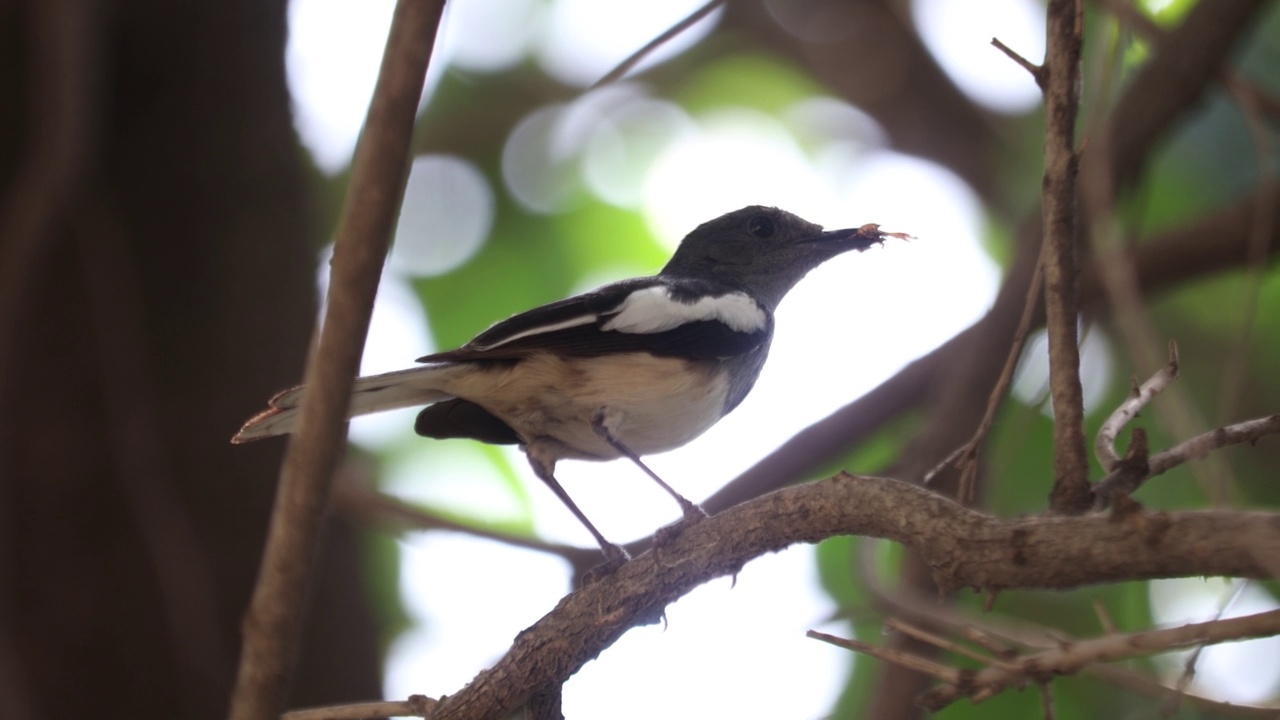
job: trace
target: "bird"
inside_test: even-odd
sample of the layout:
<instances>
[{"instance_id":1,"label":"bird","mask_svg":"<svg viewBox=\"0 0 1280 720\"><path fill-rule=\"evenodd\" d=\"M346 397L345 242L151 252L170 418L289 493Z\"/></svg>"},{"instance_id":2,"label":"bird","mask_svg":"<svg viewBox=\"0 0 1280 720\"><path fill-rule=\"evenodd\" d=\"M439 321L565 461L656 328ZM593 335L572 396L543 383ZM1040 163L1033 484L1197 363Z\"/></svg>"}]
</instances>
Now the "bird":
<instances>
[{"instance_id":1,"label":"bird","mask_svg":"<svg viewBox=\"0 0 1280 720\"><path fill-rule=\"evenodd\" d=\"M554 477L558 461L570 459L601 461L628 458L677 501L683 514L670 534L701 520L706 514L650 469L641 457L681 447L702 434L741 403L758 379L774 333L774 312L785 295L811 270L837 255L883 243L885 237L910 237L881 231L876 224L829 231L782 209L756 205L736 210L699 225L682 240L666 265L656 275L627 279L514 315L495 324L459 348L421 357L418 367L355 379L348 417L423 405L413 428L418 435L438 439L459 438L521 446L533 470L596 540L605 558L604 573L630 560L626 550L604 538ZM298 386L271 397L268 408L250 418L231 440L236 444L296 431L303 388Z\"/></svg>"}]
</instances>

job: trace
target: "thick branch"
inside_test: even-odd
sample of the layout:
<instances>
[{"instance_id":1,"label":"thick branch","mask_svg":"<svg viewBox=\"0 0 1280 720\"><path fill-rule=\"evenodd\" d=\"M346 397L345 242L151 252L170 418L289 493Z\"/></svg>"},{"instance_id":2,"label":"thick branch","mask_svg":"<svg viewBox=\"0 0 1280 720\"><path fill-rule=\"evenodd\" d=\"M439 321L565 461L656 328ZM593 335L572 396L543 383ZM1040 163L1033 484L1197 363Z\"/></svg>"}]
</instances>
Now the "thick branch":
<instances>
[{"instance_id":1,"label":"thick branch","mask_svg":"<svg viewBox=\"0 0 1280 720\"><path fill-rule=\"evenodd\" d=\"M820 482L788 488L733 508L686 530L656 557L649 551L606 578L564 598L554 610L516 638L508 654L459 692L440 701L434 719L497 718L526 702L533 693L562 682L632 627L658 621L666 605L707 580L737 572L752 558L802 542L816 542L835 535L854 534L892 539L907 545L926 560L940 586L951 589L969 586L985 589L1034 588L1065 589L1093 583L1152 578L1215 575L1267 578L1272 572L1259 558L1276 557L1280 550L1280 516L1269 513L1214 511L1130 514L1122 519L1107 515L1049 516L1001 520L966 508L919 487L894 480L843 474Z\"/></svg>"},{"instance_id":2,"label":"thick branch","mask_svg":"<svg viewBox=\"0 0 1280 720\"><path fill-rule=\"evenodd\" d=\"M1079 102L1079 71L1082 42L1082 0L1052 0L1048 5L1047 56L1042 70L1046 115L1042 209L1045 250L1043 269L1050 366L1050 386L1054 414L1055 480L1049 504L1055 511L1072 513L1090 505L1082 387L1079 374L1078 305L1076 282L1076 157L1074 146L1075 125Z\"/></svg>"}]
</instances>

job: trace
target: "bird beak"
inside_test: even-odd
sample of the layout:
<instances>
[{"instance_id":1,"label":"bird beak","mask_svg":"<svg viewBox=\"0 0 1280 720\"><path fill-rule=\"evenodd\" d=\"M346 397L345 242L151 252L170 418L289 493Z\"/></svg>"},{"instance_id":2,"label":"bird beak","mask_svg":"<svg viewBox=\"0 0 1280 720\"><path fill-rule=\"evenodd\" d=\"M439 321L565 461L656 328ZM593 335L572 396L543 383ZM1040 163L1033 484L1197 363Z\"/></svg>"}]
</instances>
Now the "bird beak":
<instances>
[{"instance_id":1,"label":"bird beak","mask_svg":"<svg viewBox=\"0 0 1280 720\"><path fill-rule=\"evenodd\" d=\"M822 232L818 235L803 241L823 244L830 243L840 245L845 250L853 250L864 251L876 244L883 244L886 237L905 237L899 233L886 233L879 230L879 225L869 223L857 228L849 228Z\"/></svg>"}]
</instances>

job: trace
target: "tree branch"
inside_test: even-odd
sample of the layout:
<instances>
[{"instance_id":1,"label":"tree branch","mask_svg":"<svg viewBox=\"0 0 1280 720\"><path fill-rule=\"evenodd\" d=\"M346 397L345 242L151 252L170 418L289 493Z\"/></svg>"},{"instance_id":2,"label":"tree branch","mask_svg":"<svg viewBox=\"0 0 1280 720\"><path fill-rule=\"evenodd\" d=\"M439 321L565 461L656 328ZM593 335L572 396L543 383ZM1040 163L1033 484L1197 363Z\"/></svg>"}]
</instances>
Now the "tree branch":
<instances>
[{"instance_id":1,"label":"tree branch","mask_svg":"<svg viewBox=\"0 0 1280 720\"><path fill-rule=\"evenodd\" d=\"M1090 506L1082 385L1079 377L1078 306L1076 283L1076 184L1077 158L1074 147L1075 125L1079 104L1080 58L1083 41L1083 0L1050 0L1047 10L1047 57L1042 69L1046 116L1042 210L1045 253L1043 265L1051 391L1054 419L1054 481L1049 506L1057 512L1078 512Z\"/></svg>"},{"instance_id":2,"label":"tree branch","mask_svg":"<svg viewBox=\"0 0 1280 720\"><path fill-rule=\"evenodd\" d=\"M1065 643L1059 648L980 670L966 678L962 683L949 683L933 689L920 698L921 705L932 711L936 711L961 698L969 697L977 701L1009 688L1043 680L1056 675L1073 674L1090 665L1161 653L1201 645L1236 641L1280 634L1280 609L1248 616L1194 623L1176 627L1120 634L1111 634L1086 640Z\"/></svg>"},{"instance_id":3,"label":"tree branch","mask_svg":"<svg viewBox=\"0 0 1280 720\"><path fill-rule=\"evenodd\" d=\"M1218 428L1194 437L1149 458L1146 463L1146 471L1135 476L1127 472L1123 465L1114 470L1105 478L1094 486L1095 508L1104 509L1116 496L1131 494L1147 480L1161 474L1181 464L1206 457L1212 450L1234 444L1255 443L1264 436L1280 434L1280 413Z\"/></svg>"},{"instance_id":4,"label":"tree branch","mask_svg":"<svg viewBox=\"0 0 1280 720\"><path fill-rule=\"evenodd\" d=\"M1104 422L1099 430L1095 443L1095 453L1100 465L1110 473L1121 460L1114 446L1119 432L1131 420L1158 394L1178 376L1178 356L1176 343L1170 342L1170 361L1139 387L1133 379L1134 387L1130 395Z\"/></svg>"},{"instance_id":5,"label":"tree branch","mask_svg":"<svg viewBox=\"0 0 1280 720\"><path fill-rule=\"evenodd\" d=\"M396 7L380 73L354 160L347 199L335 244L329 302L306 372L299 431L288 442L259 577L244 622L245 642L231 699L230 717L240 720L273 719L282 707L301 638L303 610L322 523L330 498L333 474L345 443L345 418L392 229L407 176L411 136L428 63L443 10L443 0L400 0Z\"/></svg>"},{"instance_id":6,"label":"tree branch","mask_svg":"<svg viewBox=\"0 0 1280 720\"><path fill-rule=\"evenodd\" d=\"M534 693L562 682L634 626L658 622L666 605L709 579L736 573L752 558L801 542L810 543L837 535L855 534L901 541L925 559L940 587L992 589L1033 588L1065 589L1087 584L1125 580L1206 575L1270 578L1272 569L1259 559L1280 554L1280 516L1271 513L1215 511L1165 513L1139 512L1120 518L1107 515L1047 516L1002 520L971 510L914 485L889 479L841 474L826 480L782 490L733 508L686 530L656 556L650 551L623 566L616 573L564 598L553 611L517 636L507 655L457 693L441 700L433 716L441 720L497 717L523 705Z\"/></svg>"}]
</instances>

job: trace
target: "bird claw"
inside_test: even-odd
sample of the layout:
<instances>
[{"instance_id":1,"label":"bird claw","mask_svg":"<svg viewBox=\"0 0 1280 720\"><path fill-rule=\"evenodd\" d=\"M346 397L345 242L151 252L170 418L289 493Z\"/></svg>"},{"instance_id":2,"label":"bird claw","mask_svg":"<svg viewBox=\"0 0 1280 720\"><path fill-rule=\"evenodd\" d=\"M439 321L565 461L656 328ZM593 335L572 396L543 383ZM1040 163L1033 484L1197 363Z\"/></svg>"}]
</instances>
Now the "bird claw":
<instances>
[{"instance_id":1,"label":"bird claw","mask_svg":"<svg viewBox=\"0 0 1280 720\"><path fill-rule=\"evenodd\" d=\"M660 528L654 533L654 548L657 549L673 541L687 529L693 527L707 518L707 513L699 506L686 500L681 504L682 514L681 519Z\"/></svg>"},{"instance_id":2,"label":"bird claw","mask_svg":"<svg viewBox=\"0 0 1280 720\"><path fill-rule=\"evenodd\" d=\"M582 587L586 587L611 575L631 559L626 550L620 546L610 543L600 545L605 559L604 562L589 569L582 578Z\"/></svg>"}]
</instances>

